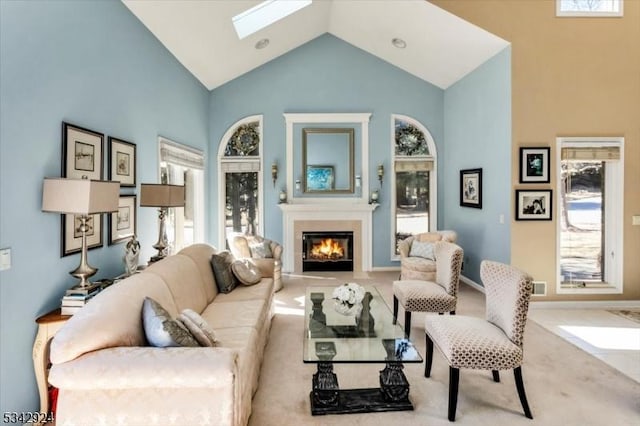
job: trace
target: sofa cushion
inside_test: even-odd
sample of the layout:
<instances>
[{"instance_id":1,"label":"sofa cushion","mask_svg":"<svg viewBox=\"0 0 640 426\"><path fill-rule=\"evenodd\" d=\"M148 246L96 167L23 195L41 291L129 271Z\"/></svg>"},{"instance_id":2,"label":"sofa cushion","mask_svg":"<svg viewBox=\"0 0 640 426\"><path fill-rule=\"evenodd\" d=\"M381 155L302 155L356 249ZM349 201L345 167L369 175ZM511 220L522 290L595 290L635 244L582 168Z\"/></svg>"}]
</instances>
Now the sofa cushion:
<instances>
[{"instance_id":1,"label":"sofa cushion","mask_svg":"<svg viewBox=\"0 0 640 426\"><path fill-rule=\"evenodd\" d=\"M413 241L411 245L409 256L414 257L421 257L426 259L435 260L434 247L434 243L427 242Z\"/></svg>"},{"instance_id":2,"label":"sofa cushion","mask_svg":"<svg viewBox=\"0 0 640 426\"><path fill-rule=\"evenodd\" d=\"M143 325L147 341L154 347L199 346L198 342L190 332L184 327L180 321L172 319L170 314L157 302L150 297L146 297L143 303L142 313Z\"/></svg>"},{"instance_id":3,"label":"sofa cushion","mask_svg":"<svg viewBox=\"0 0 640 426\"><path fill-rule=\"evenodd\" d=\"M231 265L231 269L235 276L241 284L246 285L254 285L258 283L262 278L262 274L257 266L249 259L236 259Z\"/></svg>"},{"instance_id":4,"label":"sofa cushion","mask_svg":"<svg viewBox=\"0 0 640 426\"><path fill-rule=\"evenodd\" d=\"M216 347L218 342L214 331L199 314L194 311L189 309L184 309L178 317L178 319L191 333L201 346L206 347Z\"/></svg>"},{"instance_id":5,"label":"sofa cushion","mask_svg":"<svg viewBox=\"0 0 640 426\"><path fill-rule=\"evenodd\" d=\"M222 302L218 300L224 295L219 295L205 310L202 314L202 316L210 326L216 330L219 337L222 328L245 327L253 327L257 329L261 326L263 322L268 320L267 316L269 307L265 300L251 300ZM252 286L247 288L254 288Z\"/></svg>"},{"instance_id":6,"label":"sofa cushion","mask_svg":"<svg viewBox=\"0 0 640 426\"><path fill-rule=\"evenodd\" d=\"M203 281L204 287L207 297L207 303L210 303L218 293L218 289L215 280L211 266L210 261L212 255L218 251L215 248L207 244L202 243L191 245L182 249L178 254L187 256L191 258L197 266Z\"/></svg>"},{"instance_id":7,"label":"sofa cushion","mask_svg":"<svg viewBox=\"0 0 640 426\"><path fill-rule=\"evenodd\" d=\"M218 303L229 302L236 302L248 300L269 300L274 291L274 282L272 278L262 278L259 283L249 286L242 285L235 288L232 292L225 294L219 294L215 299Z\"/></svg>"},{"instance_id":8,"label":"sofa cushion","mask_svg":"<svg viewBox=\"0 0 640 426\"><path fill-rule=\"evenodd\" d=\"M273 258L273 254L271 249L270 240L264 240L260 241L258 240L254 240L249 242L249 246L251 253L251 258Z\"/></svg>"},{"instance_id":9,"label":"sofa cushion","mask_svg":"<svg viewBox=\"0 0 640 426\"><path fill-rule=\"evenodd\" d=\"M217 254L213 254L211 258L211 264L218 289L221 293L229 293L237 286L238 282L231 268L231 264L233 263L234 259L233 255L227 251L223 251Z\"/></svg>"}]
</instances>

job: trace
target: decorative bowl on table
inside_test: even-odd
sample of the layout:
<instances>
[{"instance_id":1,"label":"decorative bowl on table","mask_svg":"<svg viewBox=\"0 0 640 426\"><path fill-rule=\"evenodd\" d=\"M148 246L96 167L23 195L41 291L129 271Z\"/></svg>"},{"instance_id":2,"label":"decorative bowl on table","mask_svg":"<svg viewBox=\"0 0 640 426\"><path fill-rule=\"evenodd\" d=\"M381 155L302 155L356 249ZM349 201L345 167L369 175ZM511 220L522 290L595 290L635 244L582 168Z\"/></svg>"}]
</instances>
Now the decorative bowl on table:
<instances>
[{"instance_id":1,"label":"decorative bowl on table","mask_svg":"<svg viewBox=\"0 0 640 426\"><path fill-rule=\"evenodd\" d=\"M365 292L363 287L356 283L346 283L335 288L332 294L332 298L334 299L334 307L337 313L347 316L356 316L362 309L362 302L364 298Z\"/></svg>"}]
</instances>

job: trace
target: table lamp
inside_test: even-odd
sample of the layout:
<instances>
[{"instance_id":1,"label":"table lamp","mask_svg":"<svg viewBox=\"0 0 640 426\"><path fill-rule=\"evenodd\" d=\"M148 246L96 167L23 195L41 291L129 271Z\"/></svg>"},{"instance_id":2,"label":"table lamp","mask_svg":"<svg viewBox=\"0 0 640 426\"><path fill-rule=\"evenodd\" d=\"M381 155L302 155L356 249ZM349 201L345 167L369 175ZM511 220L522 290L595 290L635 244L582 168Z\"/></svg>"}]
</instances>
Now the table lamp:
<instances>
[{"instance_id":1,"label":"table lamp","mask_svg":"<svg viewBox=\"0 0 640 426\"><path fill-rule=\"evenodd\" d=\"M95 274L98 269L90 266L87 261L87 250L86 233L88 229L87 224L89 215L107 213L117 211L119 206L119 192L120 184L116 181L104 181L84 179L45 178L43 186L42 211L69 214L80 215L80 225L79 230L82 234L82 243L80 265L74 270L69 273L80 280L76 287L85 288L92 286L89 278Z\"/></svg>"},{"instance_id":2,"label":"table lamp","mask_svg":"<svg viewBox=\"0 0 640 426\"><path fill-rule=\"evenodd\" d=\"M152 246L158 251L157 255L151 257L149 263L153 263L166 257L166 250L168 246L165 222L166 215L168 207L183 207L185 204L185 187L181 185L157 184L141 184L141 190L140 207L158 207L159 215L159 232L158 241Z\"/></svg>"}]
</instances>

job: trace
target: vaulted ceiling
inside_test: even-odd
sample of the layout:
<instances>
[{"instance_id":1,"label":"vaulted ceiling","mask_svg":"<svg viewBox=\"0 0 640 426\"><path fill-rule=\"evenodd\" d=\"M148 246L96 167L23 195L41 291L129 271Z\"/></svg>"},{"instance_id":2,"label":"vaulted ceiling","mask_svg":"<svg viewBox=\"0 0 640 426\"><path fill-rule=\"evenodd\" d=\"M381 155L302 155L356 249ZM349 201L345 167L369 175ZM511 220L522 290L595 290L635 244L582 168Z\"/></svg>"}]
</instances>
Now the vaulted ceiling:
<instances>
[{"instance_id":1,"label":"vaulted ceiling","mask_svg":"<svg viewBox=\"0 0 640 426\"><path fill-rule=\"evenodd\" d=\"M325 33L329 33L444 90L507 46L508 42L423 0L314 0L311 5L241 40L238 37L232 23L232 17L258 4L261 0L167 0L161 1L121 0L137 17L196 78L210 90L270 61ZM406 41L406 48L397 48L391 42L395 37ZM264 49L256 49L256 42L266 38L270 42Z\"/></svg>"}]
</instances>

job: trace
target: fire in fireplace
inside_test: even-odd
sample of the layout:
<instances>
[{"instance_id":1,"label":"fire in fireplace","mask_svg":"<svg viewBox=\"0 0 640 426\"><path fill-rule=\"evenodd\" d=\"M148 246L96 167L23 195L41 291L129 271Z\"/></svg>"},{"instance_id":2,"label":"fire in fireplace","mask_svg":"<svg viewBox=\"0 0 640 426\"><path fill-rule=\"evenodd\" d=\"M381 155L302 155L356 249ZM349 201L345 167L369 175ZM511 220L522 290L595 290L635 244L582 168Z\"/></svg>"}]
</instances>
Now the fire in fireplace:
<instances>
[{"instance_id":1,"label":"fire in fireplace","mask_svg":"<svg viewBox=\"0 0 640 426\"><path fill-rule=\"evenodd\" d=\"M353 271L353 232L337 232L303 232L303 271Z\"/></svg>"}]
</instances>

